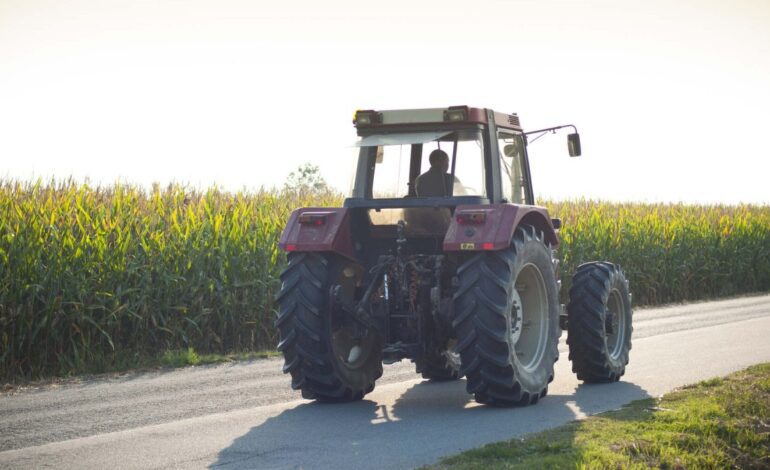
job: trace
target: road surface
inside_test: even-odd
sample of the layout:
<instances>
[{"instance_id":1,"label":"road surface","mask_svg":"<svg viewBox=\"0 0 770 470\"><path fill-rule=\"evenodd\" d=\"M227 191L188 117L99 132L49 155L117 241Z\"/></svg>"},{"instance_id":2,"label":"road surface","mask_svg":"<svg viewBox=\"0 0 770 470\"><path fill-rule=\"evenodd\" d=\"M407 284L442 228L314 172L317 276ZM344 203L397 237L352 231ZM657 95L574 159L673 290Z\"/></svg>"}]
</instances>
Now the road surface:
<instances>
[{"instance_id":1,"label":"road surface","mask_svg":"<svg viewBox=\"0 0 770 470\"><path fill-rule=\"evenodd\" d=\"M465 381L435 384L420 380L408 362L388 366L376 389L361 402L327 406L306 401L289 388L289 377L282 374L280 358L175 370L140 373L18 390L0 395L0 468L297 468L316 469L413 468L466 449L563 424L571 420L618 407L632 400L662 394L681 385L725 374L759 362L770 361L770 295L635 311L633 347L629 367L621 382L604 385L580 385L571 372L562 335L561 355L548 396L535 406L499 410L478 405L464 392Z\"/></svg>"}]
</instances>

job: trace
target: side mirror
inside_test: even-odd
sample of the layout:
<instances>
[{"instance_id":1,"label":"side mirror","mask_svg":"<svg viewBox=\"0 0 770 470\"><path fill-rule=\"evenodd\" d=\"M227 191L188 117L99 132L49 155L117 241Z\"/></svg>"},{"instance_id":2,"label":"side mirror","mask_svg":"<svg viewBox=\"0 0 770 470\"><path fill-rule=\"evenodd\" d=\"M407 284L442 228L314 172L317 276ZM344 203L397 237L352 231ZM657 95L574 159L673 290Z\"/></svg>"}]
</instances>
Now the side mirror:
<instances>
[{"instance_id":1,"label":"side mirror","mask_svg":"<svg viewBox=\"0 0 770 470\"><path fill-rule=\"evenodd\" d=\"M580 137L578 133L573 133L568 135L568 145L569 155L572 157L577 157L581 155L581 148Z\"/></svg>"}]
</instances>

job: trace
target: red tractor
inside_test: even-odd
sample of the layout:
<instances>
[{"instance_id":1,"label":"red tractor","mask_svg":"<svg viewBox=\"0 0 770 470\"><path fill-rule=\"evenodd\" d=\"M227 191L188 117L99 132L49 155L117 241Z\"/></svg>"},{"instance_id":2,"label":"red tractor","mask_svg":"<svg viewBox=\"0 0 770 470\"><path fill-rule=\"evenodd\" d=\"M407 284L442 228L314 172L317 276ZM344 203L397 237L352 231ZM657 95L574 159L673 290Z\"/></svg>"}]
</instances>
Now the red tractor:
<instances>
[{"instance_id":1,"label":"red tractor","mask_svg":"<svg viewBox=\"0 0 770 470\"><path fill-rule=\"evenodd\" d=\"M277 298L279 314L275 323L281 333L278 348L285 356L284 372L292 374L292 388L301 390L304 398L326 401L356 401L373 390L383 365L410 358L424 378L437 381L467 378L467 391L480 403L501 406L534 404L545 395L553 377L560 331L566 328L573 371L585 382L613 382L623 376L631 347L632 313L628 283L619 266L605 261L582 264L574 275L566 311L559 301L559 268L555 253L561 223L535 204L527 150L528 136L571 127L568 143L570 156L580 156L580 140L574 125L523 132L517 114L505 114L486 109L459 106L446 108L357 112L354 119L360 151L352 194L340 208L303 208L293 211L279 244L288 254L288 265L281 275L282 286Z\"/></svg>"}]
</instances>

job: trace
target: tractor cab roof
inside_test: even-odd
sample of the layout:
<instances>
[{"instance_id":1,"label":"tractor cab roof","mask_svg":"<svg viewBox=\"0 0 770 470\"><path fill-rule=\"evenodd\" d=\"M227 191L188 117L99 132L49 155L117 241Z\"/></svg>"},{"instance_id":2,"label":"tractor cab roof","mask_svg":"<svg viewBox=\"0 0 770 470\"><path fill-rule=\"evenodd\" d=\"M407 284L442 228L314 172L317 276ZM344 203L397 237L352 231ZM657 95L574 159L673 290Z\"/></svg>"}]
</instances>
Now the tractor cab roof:
<instances>
[{"instance_id":1,"label":"tractor cab roof","mask_svg":"<svg viewBox=\"0 0 770 470\"><path fill-rule=\"evenodd\" d=\"M476 108L465 106L452 106L445 108L404 109L400 110L360 110L356 111L353 122L360 136L384 131L412 129L417 130L440 127L455 127L464 124L489 125L489 120L493 120L496 127L522 131L517 113L506 114L483 108Z\"/></svg>"}]
</instances>

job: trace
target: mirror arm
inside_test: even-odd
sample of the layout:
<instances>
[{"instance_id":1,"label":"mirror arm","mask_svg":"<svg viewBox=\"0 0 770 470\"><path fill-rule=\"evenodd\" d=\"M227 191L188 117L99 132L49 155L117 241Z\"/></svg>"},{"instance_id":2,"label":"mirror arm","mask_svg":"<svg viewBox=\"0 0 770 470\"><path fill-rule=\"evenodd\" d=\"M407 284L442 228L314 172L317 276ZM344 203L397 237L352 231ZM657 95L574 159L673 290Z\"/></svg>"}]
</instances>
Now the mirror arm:
<instances>
[{"instance_id":1,"label":"mirror arm","mask_svg":"<svg viewBox=\"0 0 770 470\"><path fill-rule=\"evenodd\" d=\"M565 128L572 128L573 133L568 135L568 145L570 156L573 157L580 156L581 154L579 135L576 126L570 124L564 125L541 129L523 133L526 144L531 144L549 132L553 133L557 130ZM527 137L533 134L539 134L529 142Z\"/></svg>"},{"instance_id":2,"label":"mirror arm","mask_svg":"<svg viewBox=\"0 0 770 470\"><path fill-rule=\"evenodd\" d=\"M578 132L575 126L571 124L567 124L569 125L564 125L547 128L531 131L522 134L526 136L532 134L543 133L551 131L551 132L564 128L570 127L573 129L574 133Z\"/></svg>"}]
</instances>

